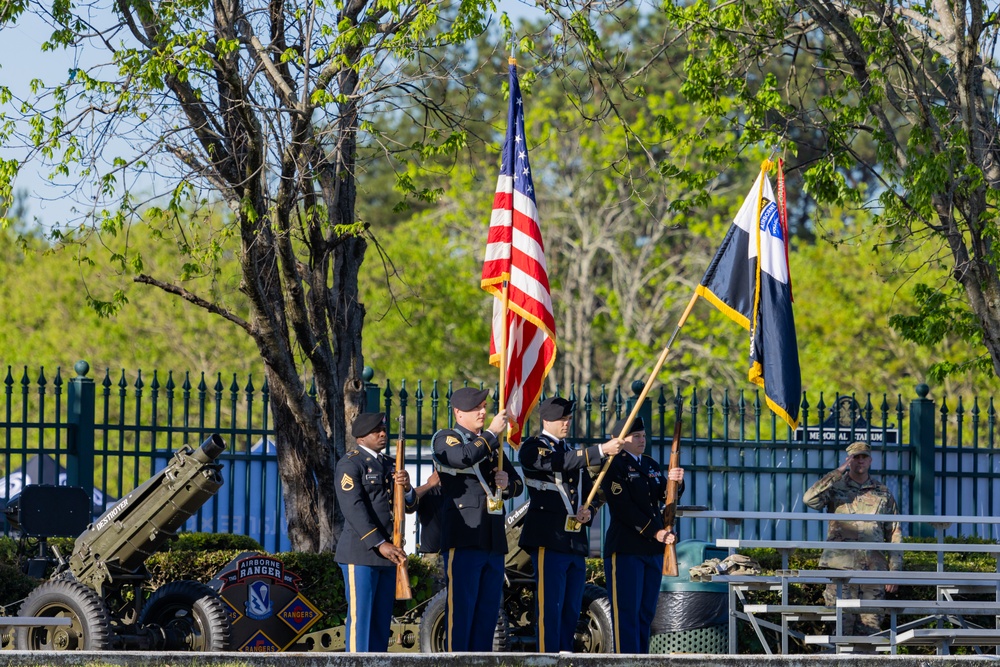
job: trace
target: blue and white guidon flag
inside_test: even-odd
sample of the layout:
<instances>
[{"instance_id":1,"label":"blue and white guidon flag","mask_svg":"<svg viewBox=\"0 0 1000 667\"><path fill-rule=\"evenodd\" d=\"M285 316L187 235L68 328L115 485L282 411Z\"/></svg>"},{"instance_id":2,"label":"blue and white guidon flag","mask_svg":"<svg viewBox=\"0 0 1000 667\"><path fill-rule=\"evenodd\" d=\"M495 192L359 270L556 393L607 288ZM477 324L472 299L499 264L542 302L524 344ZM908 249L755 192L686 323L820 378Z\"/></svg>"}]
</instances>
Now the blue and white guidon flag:
<instances>
[{"instance_id":1,"label":"blue and white guidon flag","mask_svg":"<svg viewBox=\"0 0 1000 667\"><path fill-rule=\"evenodd\" d=\"M787 245L787 228L766 172L772 164L765 162L755 184L743 203L717 253L705 273L697 292L730 318L750 332L749 380L763 388L768 406L792 428L796 428L798 421L801 381L793 314Z\"/></svg>"}]
</instances>

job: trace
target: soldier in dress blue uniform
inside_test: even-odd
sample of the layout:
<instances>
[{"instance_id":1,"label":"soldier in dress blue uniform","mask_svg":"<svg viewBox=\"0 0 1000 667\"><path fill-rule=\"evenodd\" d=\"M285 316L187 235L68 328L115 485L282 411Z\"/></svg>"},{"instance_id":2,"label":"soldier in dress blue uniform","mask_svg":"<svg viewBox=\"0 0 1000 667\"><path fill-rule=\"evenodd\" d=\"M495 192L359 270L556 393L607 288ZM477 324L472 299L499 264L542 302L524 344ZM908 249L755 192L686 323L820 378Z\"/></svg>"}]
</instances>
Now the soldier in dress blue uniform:
<instances>
[{"instance_id":1,"label":"soldier in dress blue uniform","mask_svg":"<svg viewBox=\"0 0 1000 667\"><path fill-rule=\"evenodd\" d=\"M536 602L538 651L543 652L573 651L574 637L581 610L586 574L585 558L589 552L589 539L585 528L592 522L592 511L583 504L594 484L586 469L621 451L622 441L615 438L603 444L577 449L565 441L576 402L558 397L543 400L538 407L543 432L525 440L520 449L519 456L530 502L524 521L519 543L531 556L536 575Z\"/></svg>"},{"instance_id":2,"label":"soldier in dress blue uniform","mask_svg":"<svg viewBox=\"0 0 1000 667\"><path fill-rule=\"evenodd\" d=\"M662 511L667 481L656 461L645 455L646 440L643 420L637 417L624 439L623 450L612 462L601 485L611 514L604 547L604 566L613 616L615 649L617 653L649 653L651 625L655 614L662 575L664 545L674 543L676 536L664 529ZM669 479L681 482L678 497L683 490L683 468L669 470ZM619 434L624 424L621 420L613 429Z\"/></svg>"},{"instance_id":3,"label":"soldier in dress blue uniform","mask_svg":"<svg viewBox=\"0 0 1000 667\"><path fill-rule=\"evenodd\" d=\"M523 483L508 458L504 457L503 468L499 466L500 437L506 427L506 412L501 411L484 431L486 391L463 387L453 393L451 401L456 426L438 431L433 438L434 462L440 473L443 500L441 544L448 590L446 613L448 651L492 651L494 633L502 600L505 556L507 552L503 500L519 496L523 490Z\"/></svg>"},{"instance_id":4,"label":"soldier in dress blue uniform","mask_svg":"<svg viewBox=\"0 0 1000 667\"><path fill-rule=\"evenodd\" d=\"M344 576L348 610L346 622L347 652L384 652L388 650L393 605L395 597L396 565L406 561L406 553L391 542L393 493L405 492L406 512L413 512L416 507L416 497L406 470L395 473L393 461L382 454L387 444L387 431L384 421L384 413L361 413L351 427L358 446L341 458L336 467L336 496L345 518L345 525L337 546L335 559L340 565Z\"/></svg>"}]
</instances>

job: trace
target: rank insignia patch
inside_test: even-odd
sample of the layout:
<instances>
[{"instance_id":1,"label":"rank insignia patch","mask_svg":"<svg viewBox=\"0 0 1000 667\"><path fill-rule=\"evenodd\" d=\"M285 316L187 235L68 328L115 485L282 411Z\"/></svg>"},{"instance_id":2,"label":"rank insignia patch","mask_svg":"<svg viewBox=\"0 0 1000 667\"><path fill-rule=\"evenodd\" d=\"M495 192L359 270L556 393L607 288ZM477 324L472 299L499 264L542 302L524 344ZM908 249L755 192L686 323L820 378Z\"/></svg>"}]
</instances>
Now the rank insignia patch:
<instances>
[{"instance_id":1,"label":"rank insignia patch","mask_svg":"<svg viewBox=\"0 0 1000 667\"><path fill-rule=\"evenodd\" d=\"M611 490L613 495L619 495L623 489L621 485L617 482L613 482L611 486Z\"/></svg>"},{"instance_id":2,"label":"rank insignia patch","mask_svg":"<svg viewBox=\"0 0 1000 667\"><path fill-rule=\"evenodd\" d=\"M345 473L341 480L341 486L342 490L347 491L351 491L354 487L354 480L350 476Z\"/></svg>"},{"instance_id":3,"label":"rank insignia patch","mask_svg":"<svg viewBox=\"0 0 1000 667\"><path fill-rule=\"evenodd\" d=\"M446 437L446 444L449 446L455 446L461 443L460 439L454 436L450 435Z\"/></svg>"}]
</instances>

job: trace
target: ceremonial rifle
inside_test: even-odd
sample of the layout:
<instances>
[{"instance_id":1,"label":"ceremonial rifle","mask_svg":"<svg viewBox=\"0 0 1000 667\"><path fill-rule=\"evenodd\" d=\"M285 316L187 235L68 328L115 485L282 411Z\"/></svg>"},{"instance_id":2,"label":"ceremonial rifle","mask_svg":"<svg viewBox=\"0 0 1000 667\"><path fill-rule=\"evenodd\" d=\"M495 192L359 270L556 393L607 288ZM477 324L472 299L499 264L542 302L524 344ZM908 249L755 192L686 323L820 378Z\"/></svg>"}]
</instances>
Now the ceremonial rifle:
<instances>
[{"instance_id":1,"label":"ceremonial rifle","mask_svg":"<svg viewBox=\"0 0 1000 667\"><path fill-rule=\"evenodd\" d=\"M401 485L396 484L394 479L393 508L393 544L401 549L403 545L403 524L405 512L405 491ZM412 594L406 560L397 565L396 576L396 588L395 599L400 600L408 600L412 598ZM397 473L403 470L404 458L404 446L405 417L401 414L398 419L399 425L399 436L397 442L395 460L395 472Z\"/></svg>"},{"instance_id":2,"label":"ceremonial rifle","mask_svg":"<svg viewBox=\"0 0 1000 667\"><path fill-rule=\"evenodd\" d=\"M680 466L680 453L679 448L682 423L680 415L678 414L675 425L668 471L668 478L665 495L665 507L663 513L663 520L664 528L668 533L673 532L676 510L679 482L669 479L669 471ZM665 544L662 576L678 577L678 567L675 544Z\"/></svg>"}]
</instances>

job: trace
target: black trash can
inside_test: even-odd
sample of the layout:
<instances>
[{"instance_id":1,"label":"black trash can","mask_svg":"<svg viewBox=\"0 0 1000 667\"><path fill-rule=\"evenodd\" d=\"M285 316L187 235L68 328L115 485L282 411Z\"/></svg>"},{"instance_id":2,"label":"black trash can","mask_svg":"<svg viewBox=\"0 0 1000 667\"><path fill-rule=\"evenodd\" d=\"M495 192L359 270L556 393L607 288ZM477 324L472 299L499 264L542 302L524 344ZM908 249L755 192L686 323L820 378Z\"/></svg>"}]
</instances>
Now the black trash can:
<instances>
[{"instance_id":1,"label":"black trash can","mask_svg":"<svg viewBox=\"0 0 1000 667\"><path fill-rule=\"evenodd\" d=\"M728 613L726 584L720 583L691 581L689 569L711 558L724 559L728 554L726 550L717 548L711 543L698 540L684 540L677 544L678 577L663 577L656 613L651 630L650 653L693 653L724 654L728 652Z\"/></svg>"}]
</instances>

